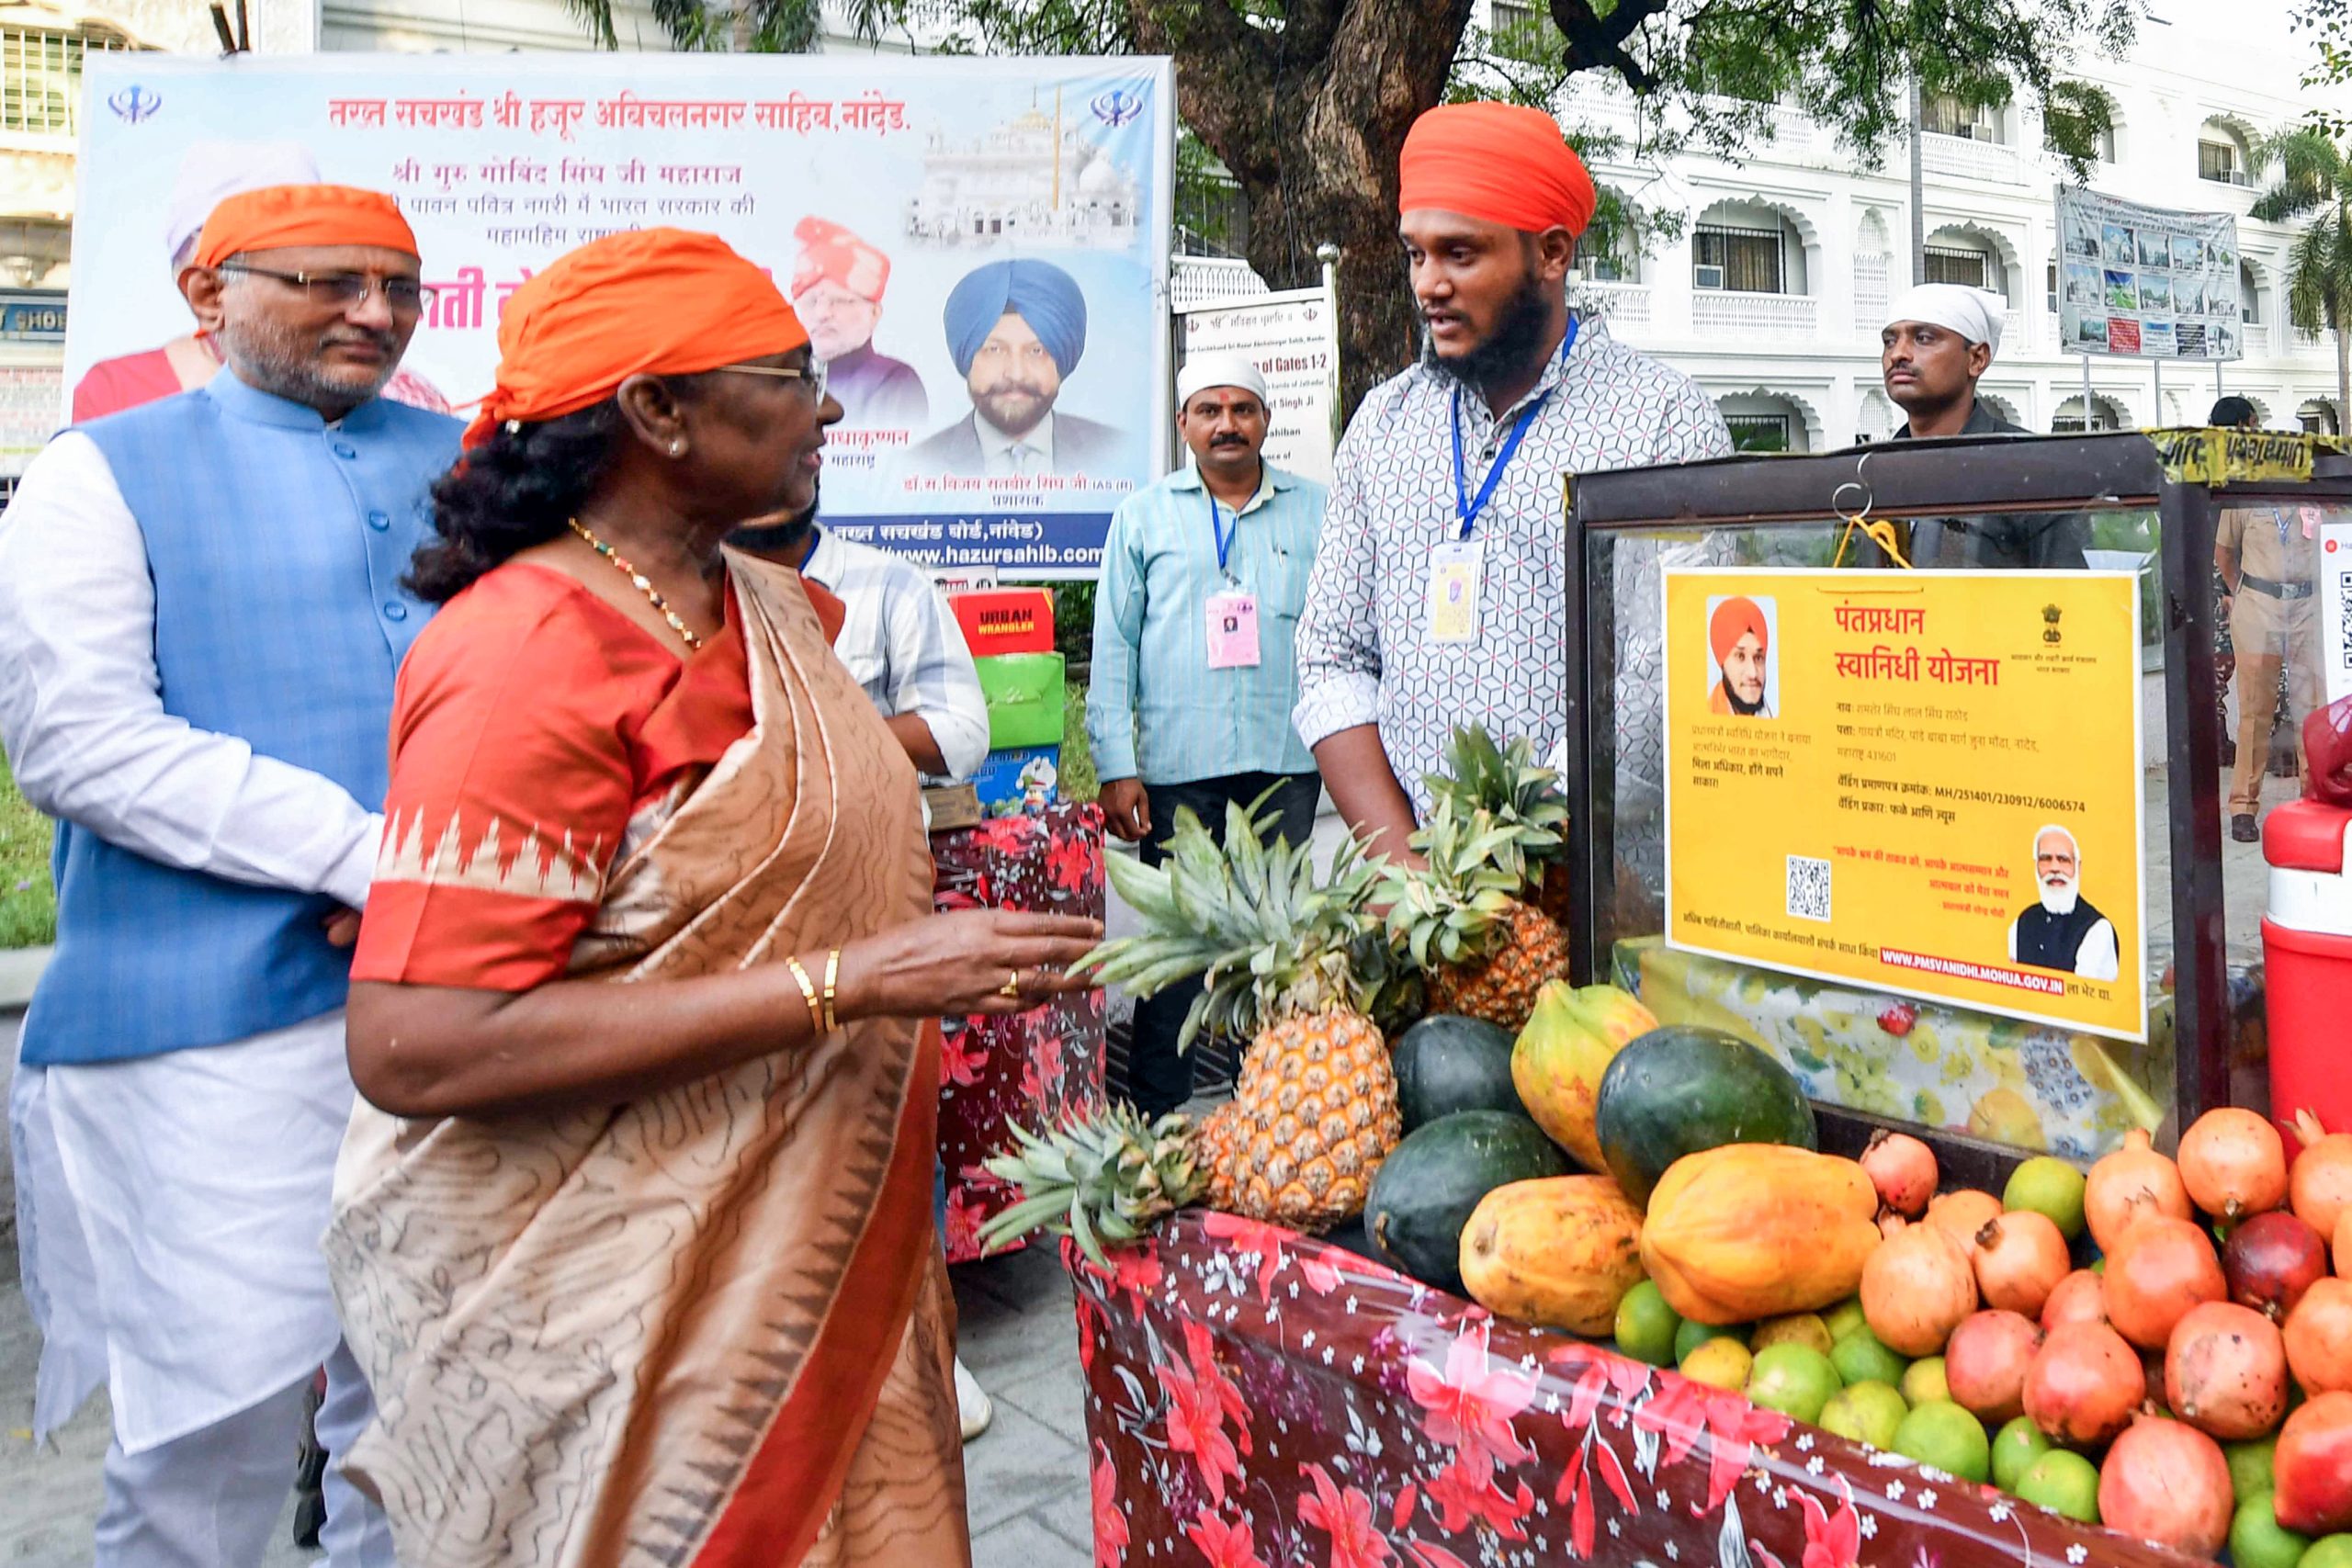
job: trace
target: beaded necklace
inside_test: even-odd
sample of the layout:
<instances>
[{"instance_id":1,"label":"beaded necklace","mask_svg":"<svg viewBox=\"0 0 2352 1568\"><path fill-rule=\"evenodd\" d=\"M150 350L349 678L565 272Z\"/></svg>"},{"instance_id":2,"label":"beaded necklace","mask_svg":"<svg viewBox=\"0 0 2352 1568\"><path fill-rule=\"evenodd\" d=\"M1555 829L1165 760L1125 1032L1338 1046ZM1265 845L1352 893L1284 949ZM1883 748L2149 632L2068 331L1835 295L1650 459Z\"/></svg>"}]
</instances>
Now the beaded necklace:
<instances>
[{"instance_id":1,"label":"beaded necklace","mask_svg":"<svg viewBox=\"0 0 2352 1568\"><path fill-rule=\"evenodd\" d=\"M576 519L567 519L570 529L626 576L633 586L641 592L672 628L678 633L691 650L700 650L703 641L684 622L648 578Z\"/></svg>"}]
</instances>

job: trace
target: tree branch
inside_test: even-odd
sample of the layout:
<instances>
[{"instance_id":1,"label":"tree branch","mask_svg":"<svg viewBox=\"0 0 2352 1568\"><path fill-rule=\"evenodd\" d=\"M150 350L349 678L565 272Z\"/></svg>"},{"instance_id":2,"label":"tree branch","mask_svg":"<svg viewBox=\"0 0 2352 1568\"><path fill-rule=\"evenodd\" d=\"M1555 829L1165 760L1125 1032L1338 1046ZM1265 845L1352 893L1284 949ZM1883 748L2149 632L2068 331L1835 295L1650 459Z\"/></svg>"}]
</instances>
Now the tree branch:
<instances>
[{"instance_id":1,"label":"tree branch","mask_svg":"<svg viewBox=\"0 0 2352 1568\"><path fill-rule=\"evenodd\" d=\"M1590 0L1550 0L1549 14L1566 40L1563 67L1570 73L1590 69L1614 70L1637 94L1647 94L1658 86L1657 79L1624 49L1624 44L1646 21L1666 12L1671 0L1620 0L1605 17L1597 14Z\"/></svg>"}]
</instances>

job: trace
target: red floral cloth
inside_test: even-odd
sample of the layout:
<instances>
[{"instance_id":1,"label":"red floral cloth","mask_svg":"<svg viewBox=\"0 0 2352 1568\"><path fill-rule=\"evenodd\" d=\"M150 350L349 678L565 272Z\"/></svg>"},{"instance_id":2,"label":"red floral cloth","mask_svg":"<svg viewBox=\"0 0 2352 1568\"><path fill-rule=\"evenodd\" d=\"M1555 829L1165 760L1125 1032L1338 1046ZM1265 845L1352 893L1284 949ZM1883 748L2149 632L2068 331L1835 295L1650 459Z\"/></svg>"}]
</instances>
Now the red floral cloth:
<instances>
[{"instance_id":1,"label":"red floral cloth","mask_svg":"<svg viewBox=\"0 0 2352 1568\"><path fill-rule=\"evenodd\" d=\"M1009 1146L1012 1122L1041 1129L1102 1107L1106 1018L1103 993L1098 989L1062 997L1023 1014L944 1020L938 1137L948 1185L944 1238L949 1263L968 1261L981 1255L976 1234L984 1222L1013 1202L1013 1191L986 1172L981 1162ZM966 829L933 835L936 907L943 910L988 907L1102 919L1105 907L1102 813L1097 806L1063 805L1036 817L997 818Z\"/></svg>"},{"instance_id":2,"label":"red floral cloth","mask_svg":"<svg viewBox=\"0 0 2352 1568\"><path fill-rule=\"evenodd\" d=\"M1205 1562L1219 1568L1439 1568L1572 1562L1724 1568L1971 1568L1977 1564L2189 1568L2190 1559L2068 1521L1992 1490L1846 1441L1725 1393L1554 1333L1513 1324L1338 1247L1266 1224L1189 1210L1099 1270L1064 1246L1076 1281L1097 1567Z\"/></svg>"}]
</instances>

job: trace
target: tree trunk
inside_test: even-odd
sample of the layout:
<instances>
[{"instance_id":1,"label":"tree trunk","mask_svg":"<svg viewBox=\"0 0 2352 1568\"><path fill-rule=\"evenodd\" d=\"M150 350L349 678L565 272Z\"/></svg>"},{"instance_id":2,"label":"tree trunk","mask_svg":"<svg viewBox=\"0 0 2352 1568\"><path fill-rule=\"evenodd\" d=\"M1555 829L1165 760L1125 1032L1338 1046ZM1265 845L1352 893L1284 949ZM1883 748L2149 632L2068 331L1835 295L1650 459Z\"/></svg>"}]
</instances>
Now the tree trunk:
<instances>
[{"instance_id":1,"label":"tree trunk","mask_svg":"<svg viewBox=\"0 0 2352 1568\"><path fill-rule=\"evenodd\" d=\"M1397 155L1414 118L1439 101L1471 11L1473 0L1297 0L1280 33L1260 32L1222 5L1186 8L1128 0L1137 40L1147 51L1183 54L1177 96L1182 118L1238 179L1251 208L1248 260L1272 288L1309 287L1319 281L1318 244L1337 243L1342 409L1349 413L1371 386L1408 364L1418 348L1419 322L1396 240Z\"/></svg>"},{"instance_id":2,"label":"tree trunk","mask_svg":"<svg viewBox=\"0 0 2352 1568\"><path fill-rule=\"evenodd\" d=\"M2333 333L2335 342L2338 397L2335 412L2336 435L2352 434L2352 328L2339 327Z\"/></svg>"}]
</instances>

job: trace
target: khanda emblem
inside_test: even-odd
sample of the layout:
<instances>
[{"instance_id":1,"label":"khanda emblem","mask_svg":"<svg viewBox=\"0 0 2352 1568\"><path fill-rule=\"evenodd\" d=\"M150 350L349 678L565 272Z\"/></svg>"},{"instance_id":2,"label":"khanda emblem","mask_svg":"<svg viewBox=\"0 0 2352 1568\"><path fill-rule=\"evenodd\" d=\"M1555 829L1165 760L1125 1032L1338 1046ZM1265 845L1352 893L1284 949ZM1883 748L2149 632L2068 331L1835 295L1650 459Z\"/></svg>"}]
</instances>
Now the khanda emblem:
<instances>
[{"instance_id":1,"label":"khanda emblem","mask_svg":"<svg viewBox=\"0 0 2352 1568\"><path fill-rule=\"evenodd\" d=\"M1116 129L1139 117L1145 107L1143 92L1115 86L1100 94L1091 101L1090 107L1094 116L1107 126Z\"/></svg>"},{"instance_id":2,"label":"khanda emblem","mask_svg":"<svg viewBox=\"0 0 2352 1568\"><path fill-rule=\"evenodd\" d=\"M2062 643L2063 637L2059 624L2064 613L2061 607L2055 604L2049 604L2042 606L2041 615L2045 626L2041 639L2047 644L2054 646Z\"/></svg>"},{"instance_id":3,"label":"khanda emblem","mask_svg":"<svg viewBox=\"0 0 2352 1568\"><path fill-rule=\"evenodd\" d=\"M109 96L106 101L110 110L127 123L137 124L153 116L162 107L162 95L141 85L134 84Z\"/></svg>"}]
</instances>

